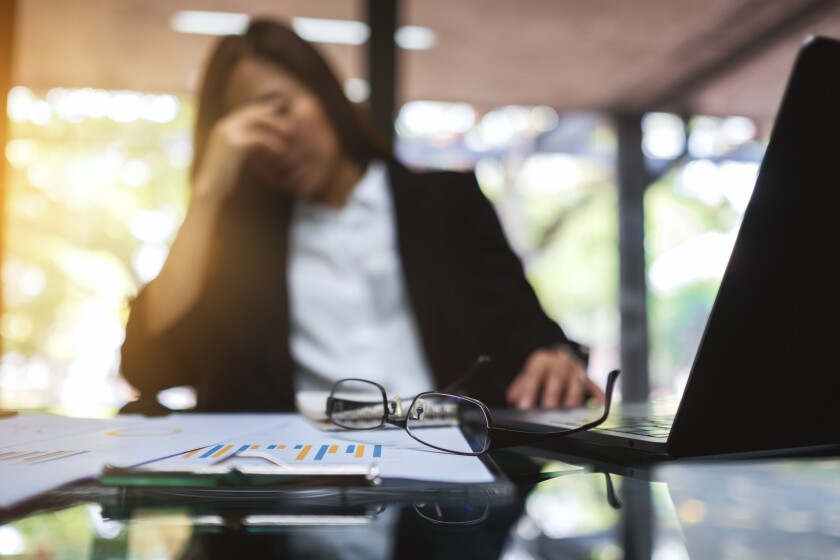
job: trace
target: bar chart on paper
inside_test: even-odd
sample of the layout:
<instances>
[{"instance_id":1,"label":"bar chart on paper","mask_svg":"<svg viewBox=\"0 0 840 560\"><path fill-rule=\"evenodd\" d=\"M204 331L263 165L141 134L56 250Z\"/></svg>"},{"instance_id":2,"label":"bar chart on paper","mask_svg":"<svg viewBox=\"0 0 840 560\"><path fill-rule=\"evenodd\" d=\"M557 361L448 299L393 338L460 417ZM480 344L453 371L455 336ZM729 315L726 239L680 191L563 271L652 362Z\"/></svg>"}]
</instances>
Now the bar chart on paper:
<instances>
[{"instance_id":1,"label":"bar chart on paper","mask_svg":"<svg viewBox=\"0 0 840 560\"><path fill-rule=\"evenodd\" d=\"M355 462L361 460L371 461L384 458L385 452L382 444L354 443L319 443L284 443L252 444L224 443L183 453L177 458L194 462L213 462L226 459L249 450L257 450L266 452L286 463L307 463L311 462L340 463ZM389 454L393 454L393 450L389 450Z\"/></svg>"},{"instance_id":2,"label":"bar chart on paper","mask_svg":"<svg viewBox=\"0 0 840 560\"><path fill-rule=\"evenodd\" d=\"M494 479L481 460L475 457L466 457L439 452L416 441L403 430L379 430L364 432L340 431L324 431L300 417L289 417L282 427L271 427L236 438L219 438L214 444L192 448L147 464L146 467L155 470L173 468L177 470L217 464L236 465L240 459L246 464L256 464L267 454L277 462L291 466L364 465L377 464L383 479L406 479L461 483L489 482Z\"/></svg>"}]
</instances>

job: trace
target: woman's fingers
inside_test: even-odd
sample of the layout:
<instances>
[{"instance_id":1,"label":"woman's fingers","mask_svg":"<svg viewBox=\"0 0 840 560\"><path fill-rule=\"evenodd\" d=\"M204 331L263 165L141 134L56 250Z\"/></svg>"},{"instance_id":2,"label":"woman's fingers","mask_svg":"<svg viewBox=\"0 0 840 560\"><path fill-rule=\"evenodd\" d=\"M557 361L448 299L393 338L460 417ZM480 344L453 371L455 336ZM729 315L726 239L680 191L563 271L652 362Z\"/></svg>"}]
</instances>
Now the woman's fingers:
<instances>
[{"instance_id":1,"label":"woman's fingers","mask_svg":"<svg viewBox=\"0 0 840 560\"><path fill-rule=\"evenodd\" d=\"M273 99L251 104L233 111L216 122L208 137L208 142L201 165L196 174L196 192L202 195L220 198L228 196L234 189L243 164L250 156L262 154L271 158L273 167L280 169L293 157L294 147L295 123L284 113L285 101Z\"/></svg>"},{"instance_id":2,"label":"woman's fingers","mask_svg":"<svg viewBox=\"0 0 840 560\"><path fill-rule=\"evenodd\" d=\"M542 408L553 408L561 405L571 407L580 406L589 395L599 400L603 399L603 393L587 376L580 362L564 350L544 350L536 350L528 359L523 369L511 384L507 392L507 400L510 405L522 409L532 408L538 402Z\"/></svg>"}]
</instances>

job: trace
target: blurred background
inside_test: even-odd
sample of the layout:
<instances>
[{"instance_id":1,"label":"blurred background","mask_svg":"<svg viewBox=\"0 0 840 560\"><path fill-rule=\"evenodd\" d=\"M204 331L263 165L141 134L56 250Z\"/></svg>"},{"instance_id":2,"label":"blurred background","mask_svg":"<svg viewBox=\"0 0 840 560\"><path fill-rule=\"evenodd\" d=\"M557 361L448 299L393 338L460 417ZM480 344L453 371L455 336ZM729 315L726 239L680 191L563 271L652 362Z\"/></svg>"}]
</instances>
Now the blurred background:
<instances>
[{"instance_id":1,"label":"blurred background","mask_svg":"<svg viewBox=\"0 0 840 560\"><path fill-rule=\"evenodd\" d=\"M118 371L128 300L160 270L189 200L188 174L198 72L217 35L241 32L250 16L271 16L290 21L298 33L323 51L338 73L351 100L370 106L380 127L392 137L398 155L408 166L476 170L482 189L495 205L545 308L576 339L592 346L591 375L602 383L609 368L624 367L623 398L680 396L751 190L798 47L811 34L840 37L840 2L821 0L594 0L127 0L0 0L0 85L5 169L2 178L2 297L0 325L0 407L49 409L88 415L109 414L133 396ZM173 408L190 407L194 398L188 389L172 389L161 398Z\"/></svg>"}]
</instances>

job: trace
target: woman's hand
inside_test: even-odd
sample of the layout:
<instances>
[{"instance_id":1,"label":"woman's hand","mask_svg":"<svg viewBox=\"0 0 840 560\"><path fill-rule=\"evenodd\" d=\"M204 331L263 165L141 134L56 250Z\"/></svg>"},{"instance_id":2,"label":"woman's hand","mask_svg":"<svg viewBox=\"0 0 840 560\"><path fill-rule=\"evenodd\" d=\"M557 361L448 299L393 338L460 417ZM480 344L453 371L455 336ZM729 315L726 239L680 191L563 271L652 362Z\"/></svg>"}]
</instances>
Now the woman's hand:
<instances>
[{"instance_id":1,"label":"woman's hand","mask_svg":"<svg viewBox=\"0 0 840 560\"><path fill-rule=\"evenodd\" d=\"M250 157L271 158L281 163L288 155L292 144L291 140L295 132L295 124L288 116L284 115L285 102L281 97L268 100L255 102L234 110L217 121L211 130L200 167L197 171L195 181L195 195L201 199L221 202L232 194L236 187L243 166Z\"/></svg>"},{"instance_id":2,"label":"woman's hand","mask_svg":"<svg viewBox=\"0 0 840 560\"><path fill-rule=\"evenodd\" d=\"M521 409L527 409L538 405L543 408L552 408L560 406L569 407L578 406L584 403L586 399L593 398L602 403L604 399L604 393L587 375L584 366L567 348L540 349L533 352L526 361L525 366L507 389L507 401L512 406Z\"/></svg>"},{"instance_id":3,"label":"woman's hand","mask_svg":"<svg viewBox=\"0 0 840 560\"><path fill-rule=\"evenodd\" d=\"M156 280L148 286L145 325L151 336L161 333L173 325L193 307L204 289L207 272L212 267L214 240L219 212L223 203L237 188L243 165L251 157L261 155L283 162L290 151L295 133L294 121L284 114L285 102L278 98L246 104L232 111L218 121L211 130L203 156L195 177L193 196L186 217L172 246L168 258Z\"/></svg>"}]
</instances>

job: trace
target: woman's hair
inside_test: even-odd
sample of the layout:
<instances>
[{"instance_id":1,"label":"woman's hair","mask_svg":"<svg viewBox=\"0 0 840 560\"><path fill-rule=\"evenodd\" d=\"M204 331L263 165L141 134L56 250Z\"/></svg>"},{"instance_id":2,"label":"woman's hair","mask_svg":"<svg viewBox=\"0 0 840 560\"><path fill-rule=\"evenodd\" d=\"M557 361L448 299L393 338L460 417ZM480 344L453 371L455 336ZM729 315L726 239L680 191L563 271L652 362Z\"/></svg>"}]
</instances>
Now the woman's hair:
<instances>
[{"instance_id":1,"label":"woman's hair","mask_svg":"<svg viewBox=\"0 0 840 560\"><path fill-rule=\"evenodd\" d=\"M375 131L368 115L349 101L331 68L322 56L314 47L294 33L290 27L275 21L259 19L251 22L244 34L224 37L218 44L207 65L199 93L199 100L194 139L193 176L201 163L211 128L227 112L225 93L230 75L237 63L245 58L252 57L268 61L278 65L298 79L317 96L324 107L344 150L354 159L363 165L375 158L393 159L390 149Z\"/></svg>"}]
</instances>

